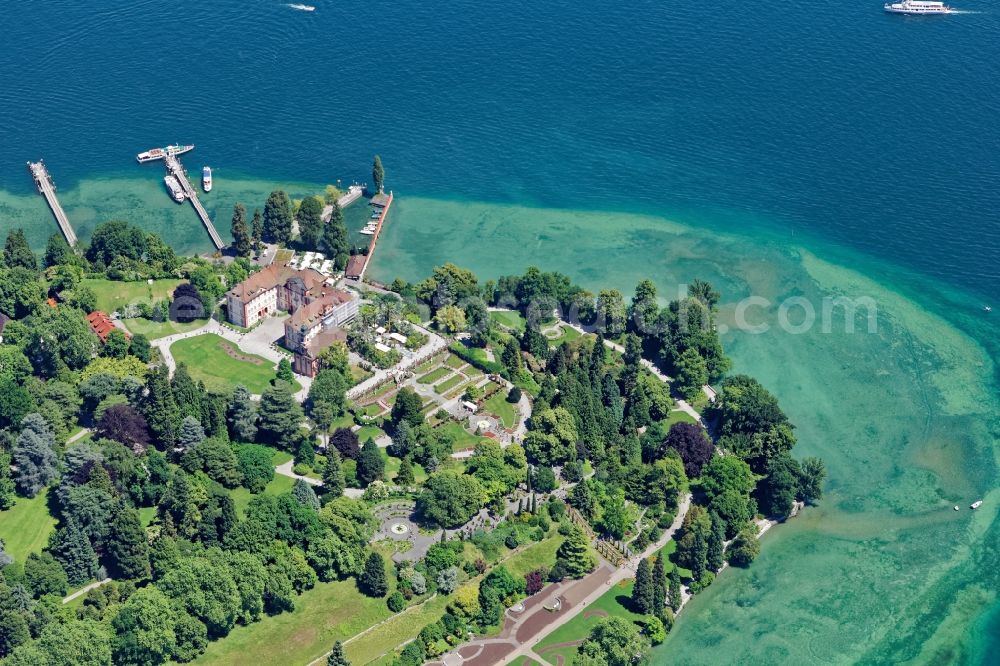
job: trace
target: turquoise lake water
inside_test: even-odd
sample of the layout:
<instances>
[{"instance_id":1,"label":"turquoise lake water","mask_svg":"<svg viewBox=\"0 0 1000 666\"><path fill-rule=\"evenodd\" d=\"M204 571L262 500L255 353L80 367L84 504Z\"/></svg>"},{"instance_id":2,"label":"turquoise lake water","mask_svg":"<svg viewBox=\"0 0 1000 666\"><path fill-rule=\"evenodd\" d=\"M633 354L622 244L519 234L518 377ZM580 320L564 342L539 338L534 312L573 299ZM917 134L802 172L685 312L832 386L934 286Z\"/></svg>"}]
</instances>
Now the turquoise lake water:
<instances>
[{"instance_id":1,"label":"turquoise lake water","mask_svg":"<svg viewBox=\"0 0 1000 666\"><path fill-rule=\"evenodd\" d=\"M208 239L189 206L174 206L163 190L160 166L134 164L135 152L174 141L198 145L183 161L193 174L204 163L215 169L215 190L203 200L225 237L233 201L259 206L275 186L301 197L331 182L369 179L371 153L381 152L396 202L371 272L376 278L421 277L436 263L452 259L488 277L534 264L568 273L590 287L612 285L628 291L643 277L655 279L666 297L695 276L711 280L724 293L721 320L731 327L739 299L755 294L771 301L758 316L774 324L781 299L796 296L818 305L828 295L870 296L878 303L878 333L849 335L835 316L830 333L728 332L724 339L738 369L756 375L777 394L798 427L799 455L823 455L831 471L823 504L766 536L762 556L747 571L730 571L689 606L656 657L657 663L996 663L1000 648L1000 540L997 444L1000 438L996 316L982 312L983 303L1000 304L1000 8L984 0L954 0L971 13L916 19L883 15L879 3L718 2L530 3L313 2L318 10L308 14L271 1L84 3L53 0L7 7L0 73L0 234L22 225L39 248L56 227L24 168L24 160L46 159L72 223L84 240L98 222L120 216L157 231L183 252L208 251ZM980 497L987 501L978 513L951 510Z\"/></svg>"}]
</instances>

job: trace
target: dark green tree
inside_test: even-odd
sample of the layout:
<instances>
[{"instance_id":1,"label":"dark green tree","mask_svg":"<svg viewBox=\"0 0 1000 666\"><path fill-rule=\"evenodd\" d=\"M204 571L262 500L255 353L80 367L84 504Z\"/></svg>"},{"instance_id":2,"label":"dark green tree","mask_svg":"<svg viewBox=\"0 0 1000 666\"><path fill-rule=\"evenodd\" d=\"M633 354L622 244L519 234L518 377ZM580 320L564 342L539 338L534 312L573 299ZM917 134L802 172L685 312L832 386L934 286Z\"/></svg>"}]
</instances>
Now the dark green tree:
<instances>
[{"instance_id":1,"label":"dark green tree","mask_svg":"<svg viewBox=\"0 0 1000 666\"><path fill-rule=\"evenodd\" d=\"M312 509L318 511L320 507L320 502L316 494L311 485L304 480L300 478L295 481L293 487L292 494L299 503Z\"/></svg>"},{"instance_id":2,"label":"dark green tree","mask_svg":"<svg viewBox=\"0 0 1000 666\"><path fill-rule=\"evenodd\" d=\"M73 251L60 233L54 233L48 239L44 256L44 263L45 267L51 267L67 263L70 258L74 257Z\"/></svg>"},{"instance_id":3,"label":"dark green tree","mask_svg":"<svg viewBox=\"0 0 1000 666\"><path fill-rule=\"evenodd\" d=\"M234 206L231 225L231 233L233 240L232 246L237 256L242 257L246 257L250 256L253 246L253 240L251 236L251 232L247 225L246 214L246 209L241 203L237 202Z\"/></svg>"},{"instance_id":4,"label":"dark green tree","mask_svg":"<svg viewBox=\"0 0 1000 666\"><path fill-rule=\"evenodd\" d=\"M327 659L327 666L351 666L351 663L346 659L342 643L340 641L336 641Z\"/></svg>"},{"instance_id":5,"label":"dark green tree","mask_svg":"<svg viewBox=\"0 0 1000 666\"><path fill-rule=\"evenodd\" d=\"M315 377L309 389L308 398L306 402L306 412L320 430L328 431L334 419L343 415L346 409L346 397L347 381L339 370L331 369L322 369Z\"/></svg>"},{"instance_id":6,"label":"dark green tree","mask_svg":"<svg viewBox=\"0 0 1000 666\"><path fill-rule=\"evenodd\" d=\"M320 240L324 230L322 218L323 204L321 200L314 196L304 198L299 207L296 217L298 224L300 240L303 247L310 250L319 250Z\"/></svg>"},{"instance_id":7,"label":"dark green tree","mask_svg":"<svg viewBox=\"0 0 1000 666\"><path fill-rule=\"evenodd\" d=\"M680 575L677 567L673 567L670 572L669 577L668 595L667 596L669 605L674 612L680 609L682 601L681 584Z\"/></svg>"},{"instance_id":8,"label":"dark green tree","mask_svg":"<svg viewBox=\"0 0 1000 666\"><path fill-rule=\"evenodd\" d=\"M255 208L252 219L251 228L251 240L254 252L260 252L262 244L263 232L263 219L260 210Z\"/></svg>"},{"instance_id":9,"label":"dark green tree","mask_svg":"<svg viewBox=\"0 0 1000 666\"><path fill-rule=\"evenodd\" d=\"M286 450L291 450L292 445L297 442L298 427L302 420L303 415L301 407L292 394L291 388L286 382L277 381L263 392L259 407L258 429L260 437L265 441L275 444Z\"/></svg>"},{"instance_id":10,"label":"dark green tree","mask_svg":"<svg viewBox=\"0 0 1000 666\"><path fill-rule=\"evenodd\" d=\"M364 594L371 597L384 597L388 589L385 571L385 565L383 557L378 552L372 552L368 557L365 563L364 570L359 579L359 586Z\"/></svg>"},{"instance_id":11,"label":"dark green tree","mask_svg":"<svg viewBox=\"0 0 1000 666\"><path fill-rule=\"evenodd\" d=\"M373 440L369 438L362 447L357 463L357 477L360 484L364 487L377 480L383 480L384 474L385 461L382 457L378 447Z\"/></svg>"},{"instance_id":12,"label":"dark green tree","mask_svg":"<svg viewBox=\"0 0 1000 666\"><path fill-rule=\"evenodd\" d=\"M659 617L663 615L667 600L668 586L664 563L665 557L661 552L655 559L652 571L653 599L653 608L652 612Z\"/></svg>"},{"instance_id":13,"label":"dark green tree","mask_svg":"<svg viewBox=\"0 0 1000 666\"><path fill-rule=\"evenodd\" d=\"M326 254L328 258L334 261L337 269L342 271L346 266L349 260L350 248L349 239L342 210L335 201L329 221L324 227L320 243L320 250Z\"/></svg>"},{"instance_id":14,"label":"dark green tree","mask_svg":"<svg viewBox=\"0 0 1000 666\"><path fill-rule=\"evenodd\" d=\"M24 582L37 598L51 593L60 596L65 595L68 583L66 574L61 565L50 552L30 553L24 563Z\"/></svg>"},{"instance_id":15,"label":"dark green tree","mask_svg":"<svg viewBox=\"0 0 1000 666\"><path fill-rule=\"evenodd\" d=\"M709 571L717 572L721 569L724 562L725 536L725 522L717 513L713 512L710 514L711 526L711 530L708 537L706 564Z\"/></svg>"},{"instance_id":16,"label":"dark green tree","mask_svg":"<svg viewBox=\"0 0 1000 666\"><path fill-rule=\"evenodd\" d=\"M415 484L415 479L413 466L409 456L402 458L399 469L393 481L398 485L404 487L411 487Z\"/></svg>"},{"instance_id":17,"label":"dark green tree","mask_svg":"<svg viewBox=\"0 0 1000 666\"><path fill-rule=\"evenodd\" d=\"M148 363L151 359L151 347L148 338L142 334L135 334L130 341L129 346L129 353L137 358L141 361Z\"/></svg>"},{"instance_id":18,"label":"dark green tree","mask_svg":"<svg viewBox=\"0 0 1000 666\"><path fill-rule=\"evenodd\" d=\"M765 515L779 519L784 519L789 516L793 508L795 499L798 492L801 475L801 470L798 463L786 453L769 460L767 464L765 478L760 481L757 490L760 509Z\"/></svg>"},{"instance_id":19,"label":"dark green tree","mask_svg":"<svg viewBox=\"0 0 1000 666\"><path fill-rule=\"evenodd\" d=\"M601 620L593 627L586 641L579 646L577 662L590 665L615 666L629 666L646 663L646 654L649 648L649 642L641 633L636 624L622 617L612 616Z\"/></svg>"},{"instance_id":20,"label":"dark green tree","mask_svg":"<svg viewBox=\"0 0 1000 666\"><path fill-rule=\"evenodd\" d=\"M190 414L182 419L177 436L177 444L188 452L202 442L205 438L204 430L199 420Z\"/></svg>"},{"instance_id":21,"label":"dark green tree","mask_svg":"<svg viewBox=\"0 0 1000 666\"><path fill-rule=\"evenodd\" d=\"M744 567L748 566L760 553L760 545L757 534L757 529L756 525L749 525L743 528L726 550L726 558L732 566Z\"/></svg>"},{"instance_id":22,"label":"dark green tree","mask_svg":"<svg viewBox=\"0 0 1000 666\"><path fill-rule=\"evenodd\" d=\"M253 493L261 493L274 477L274 467L272 463L273 451L265 446L254 444L245 444L237 446L237 456L240 472L243 478L243 485Z\"/></svg>"},{"instance_id":23,"label":"dark green tree","mask_svg":"<svg viewBox=\"0 0 1000 666\"><path fill-rule=\"evenodd\" d=\"M825 465L820 458L812 457L808 457L801 460L799 482L799 491L798 498L805 502L811 504L822 497L822 487L826 474Z\"/></svg>"},{"instance_id":24,"label":"dark green tree","mask_svg":"<svg viewBox=\"0 0 1000 666\"><path fill-rule=\"evenodd\" d=\"M129 339L122 330L116 328L109 333L102 349L102 355L106 357L119 359L123 358L127 355L129 347Z\"/></svg>"},{"instance_id":25,"label":"dark green tree","mask_svg":"<svg viewBox=\"0 0 1000 666\"><path fill-rule=\"evenodd\" d=\"M52 553L62 566L69 583L75 586L83 585L94 578L98 569L98 563L96 554L86 533L74 519L68 519L65 525L54 533L50 541L50 549Z\"/></svg>"},{"instance_id":26,"label":"dark green tree","mask_svg":"<svg viewBox=\"0 0 1000 666\"><path fill-rule=\"evenodd\" d=\"M291 385L294 380L294 376L291 364L287 358L282 357L277 365L276 374L276 380L285 382Z\"/></svg>"},{"instance_id":27,"label":"dark green tree","mask_svg":"<svg viewBox=\"0 0 1000 666\"><path fill-rule=\"evenodd\" d=\"M322 491L325 496L336 498L342 495L345 487L345 483L341 463L340 455L336 449L332 448L328 448L326 455L326 464L323 473L323 482Z\"/></svg>"},{"instance_id":28,"label":"dark green tree","mask_svg":"<svg viewBox=\"0 0 1000 666\"><path fill-rule=\"evenodd\" d=\"M152 371L147 375L146 386L146 394L143 404L143 411L150 429L159 445L163 448L172 448L177 442L177 429L180 419L180 413L174 398L172 389L169 379L168 370L165 365Z\"/></svg>"},{"instance_id":29,"label":"dark green tree","mask_svg":"<svg viewBox=\"0 0 1000 666\"><path fill-rule=\"evenodd\" d=\"M381 159L379 155L374 155L372 177L376 193L382 193L384 189L384 170Z\"/></svg>"},{"instance_id":30,"label":"dark green tree","mask_svg":"<svg viewBox=\"0 0 1000 666\"><path fill-rule=\"evenodd\" d=\"M272 192L266 201L263 214L262 237L265 242L283 244L288 242L291 238L293 217L291 202L285 191L278 190Z\"/></svg>"},{"instance_id":31,"label":"dark green tree","mask_svg":"<svg viewBox=\"0 0 1000 666\"><path fill-rule=\"evenodd\" d=\"M37 269L37 260L31 250L22 228L16 228L9 232L5 243L3 255L4 265L9 268L15 268L19 267L29 269L33 271Z\"/></svg>"},{"instance_id":32,"label":"dark green tree","mask_svg":"<svg viewBox=\"0 0 1000 666\"><path fill-rule=\"evenodd\" d=\"M58 477L58 459L55 449L55 438L48 424L42 416L36 413L27 415L21 422L22 430L15 442L12 459L16 469L14 477L18 491L28 497L33 497Z\"/></svg>"},{"instance_id":33,"label":"dark green tree","mask_svg":"<svg viewBox=\"0 0 1000 666\"><path fill-rule=\"evenodd\" d=\"M236 441L249 443L254 441L257 433L257 412L255 403L251 399L251 395L245 386L239 384L235 388L227 406L226 417L230 438Z\"/></svg>"},{"instance_id":34,"label":"dark green tree","mask_svg":"<svg viewBox=\"0 0 1000 666\"><path fill-rule=\"evenodd\" d=\"M655 610L654 605L654 593L651 569L648 560L644 558L639 561L637 566L635 580L631 598L632 603L637 612L644 615L652 614Z\"/></svg>"},{"instance_id":35,"label":"dark green tree","mask_svg":"<svg viewBox=\"0 0 1000 666\"><path fill-rule=\"evenodd\" d=\"M137 591L128 598L112 621L114 663L141 666L154 666L164 663L174 656L176 645L175 629L177 618L177 612L171 605L169 600L158 587L150 585Z\"/></svg>"},{"instance_id":36,"label":"dark green tree","mask_svg":"<svg viewBox=\"0 0 1000 666\"><path fill-rule=\"evenodd\" d=\"M425 483L424 488L417 501L417 509L425 518L442 527L452 528L465 524L485 505L486 494L477 478L470 475L461 475L450 472L440 472L431 475Z\"/></svg>"},{"instance_id":37,"label":"dark green tree","mask_svg":"<svg viewBox=\"0 0 1000 666\"><path fill-rule=\"evenodd\" d=\"M597 561L591 550L590 545L582 530L574 525L570 528L565 541L560 545L556 554L557 566L567 576L573 578L580 578L589 573L596 567Z\"/></svg>"},{"instance_id":38,"label":"dark green tree","mask_svg":"<svg viewBox=\"0 0 1000 666\"><path fill-rule=\"evenodd\" d=\"M419 426L423 421L423 416L421 412L423 404L421 398L413 390L408 387L404 387L397 394L391 415L391 420L394 426L398 426L401 422L405 421L414 427Z\"/></svg>"},{"instance_id":39,"label":"dark green tree","mask_svg":"<svg viewBox=\"0 0 1000 666\"><path fill-rule=\"evenodd\" d=\"M141 579L148 578L150 574L149 549L147 538L137 511L128 507L120 507L111 522L105 555L110 575L117 579Z\"/></svg>"}]
</instances>

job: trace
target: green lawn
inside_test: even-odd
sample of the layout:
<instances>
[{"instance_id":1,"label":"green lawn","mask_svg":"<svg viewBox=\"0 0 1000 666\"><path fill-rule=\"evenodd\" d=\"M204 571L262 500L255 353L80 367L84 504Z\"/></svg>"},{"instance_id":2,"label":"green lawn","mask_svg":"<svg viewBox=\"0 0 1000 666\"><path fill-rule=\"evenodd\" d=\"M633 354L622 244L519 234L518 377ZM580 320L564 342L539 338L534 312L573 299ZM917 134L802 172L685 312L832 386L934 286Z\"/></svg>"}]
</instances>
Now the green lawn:
<instances>
[{"instance_id":1,"label":"green lawn","mask_svg":"<svg viewBox=\"0 0 1000 666\"><path fill-rule=\"evenodd\" d=\"M395 457L389 456L385 449L380 449L380 452L385 462L385 477L388 482L392 483L401 465L401 459ZM413 463L413 467L415 483L419 484L424 482L429 476L423 467L417 463Z\"/></svg>"},{"instance_id":2,"label":"green lawn","mask_svg":"<svg viewBox=\"0 0 1000 666\"><path fill-rule=\"evenodd\" d=\"M686 412L682 410L672 410L666 420L666 427L668 428L675 423L696 423L696 420Z\"/></svg>"},{"instance_id":3,"label":"green lawn","mask_svg":"<svg viewBox=\"0 0 1000 666\"><path fill-rule=\"evenodd\" d=\"M207 323L208 319L201 319L183 323L170 321L160 322L139 318L122 320L125 325L131 333L145 335L149 340L153 340L175 334L188 332L202 327Z\"/></svg>"},{"instance_id":4,"label":"green lawn","mask_svg":"<svg viewBox=\"0 0 1000 666\"><path fill-rule=\"evenodd\" d=\"M462 374L455 374L448 379L434 386L434 390L439 394L443 394L453 388L466 379Z\"/></svg>"},{"instance_id":5,"label":"green lawn","mask_svg":"<svg viewBox=\"0 0 1000 666\"><path fill-rule=\"evenodd\" d=\"M144 527L148 527L156 517L157 513L157 507L142 507L138 509L141 523Z\"/></svg>"},{"instance_id":6,"label":"green lawn","mask_svg":"<svg viewBox=\"0 0 1000 666\"><path fill-rule=\"evenodd\" d=\"M177 364L185 363L193 379L203 381L208 389L226 392L230 391L238 384L244 384L252 394L262 394L275 376L275 364L262 357L242 352L236 345L214 334L206 334L176 341L169 348ZM226 345L241 357L249 360L234 358L225 351L222 344ZM301 388L296 381L293 390L297 391Z\"/></svg>"},{"instance_id":7,"label":"green lawn","mask_svg":"<svg viewBox=\"0 0 1000 666\"><path fill-rule=\"evenodd\" d=\"M144 302L149 303L168 298L175 288L185 280L171 279L155 280L150 284L144 281L125 282L102 279L83 279L82 284L91 288L97 296L97 309L110 313L127 304Z\"/></svg>"},{"instance_id":8,"label":"green lawn","mask_svg":"<svg viewBox=\"0 0 1000 666\"><path fill-rule=\"evenodd\" d=\"M483 437L478 437L465 431L465 429L458 423L452 422L442 426L439 430L454 435L455 439L453 450L457 451L463 449L470 448L474 448L479 441L491 441L487 438Z\"/></svg>"},{"instance_id":9,"label":"green lawn","mask_svg":"<svg viewBox=\"0 0 1000 666\"><path fill-rule=\"evenodd\" d=\"M489 315L491 319L506 327L519 332L524 332L526 323L522 315L516 311L491 311Z\"/></svg>"},{"instance_id":10,"label":"green lawn","mask_svg":"<svg viewBox=\"0 0 1000 666\"><path fill-rule=\"evenodd\" d=\"M383 624L345 646L345 654L352 664L367 664L409 639L416 637L424 627L440 619L451 600L450 596L438 595L417 606L412 607L394 616Z\"/></svg>"},{"instance_id":11,"label":"green lawn","mask_svg":"<svg viewBox=\"0 0 1000 666\"><path fill-rule=\"evenodd\" d=\"M447 357L445 362L447 366L456 369L460 368L467 363L464 360L457 356L453 354L449 354Z\"/></svg>"},{"instance_id":12,"label":"green lawn","mask_svg":"<svg viewBox=\"0 0 1000 666\"><path fill-rule=\"evenodd\" d=\"M563 324L561 327L561 333L558 337L550 338L547 334L546 336L549 340L550 346L557 347L561 345L564 342L570 341L579 338L582 334L575 329L567 325Z\"/></svg>"},{"instance_id":13,"label":"green lawn","mask_svg":"<svg viewBox=\"0 0 1000 666\"><path fill-rule=\"evenodd\" d=\"M420 377L417 381L422 384L434 384L448 375L451 374L452 370L446 366L442 366Z\"/></svg>"},{"instance_id":14,"label":"green lawn","mask_svg":"<svg viewBox=\"0 0 1000 666\"><path fill-rule=\"evenodd\" d=\"M28 555L33 552L39 552L47 545L49 536L55 530L56 520L49 514L47 502L47 488L32 499L18 497L14 506L8 510L0 512L0 539L4 544L4 549L15 561L23 564Z\"/></svg>"},{"instance_id":15,"label":"green lawn","mask_svg":"<svg viewBox=\"0 0 1000 666\"><path fill-rule=\"evenodd\" d=\"M291 491L296 479L275 473L274 479L265 487L264 494L278 495ZM243 487L239 487L230 491L231 496L238 514L242 516L251 500L254 496L250 491Z\"/></svg>"},{"instance_id":16,"label":"green lawn","mask_svg":"<svg viewBox=\"0 0 1000 666\"><path fill-rule=\"evenodd\" d=\"M374 440L386 434L385 432L376 426L366 425L360 428L356 433L362 446L369 438Z\"/></svg>"},{"instance_id":17,"label":"green lawn","mask_svg":"<svg viewBox=\"0 0 1000 666\"><path fill-rule=\"evenodd\" d=\"M635 621L642 619L642 615L632 612L627 604L632 592L633 580L628 580L613 587L587 608L571 620L548 635L533 649L549 663L554 664L560 663L556 656L562 656L566 665L572 665L576 652L576 647L565 647L546 651L547 646L585 639L593 627L605 616L616 616Z\"/></svg>"},{"instance_id":18,"label":"green lawn","mask_svg":"<svg viewBox=\"0 0 1000 666\"><path fill-rule=\"evenodd\" d=\"M209 644L205 654L195 661L199 664L242 666L249 662L260 664L306 664L328 651L336 640L343 641L392 615L384 599L366 597L359 592L353 579L345 581L323 583L295 598L295 611L274 616L266 616L259 622L246 626L237 626L227 637ZM349 652L354 663L362 663Z\"/></svg>"},{"instance_id":19,"label":"green lawn","mask_svg":"<svg viewBox=\"0 0 1000 666\"><path fill-rule=\"evenodd\" d=\"M513 428L517 423L518 418L515 406L506 400L506 392L501 390L485 402L483 406L485 411L499 418L506 428Z\"/></svg>"},{"instance_id":20,"label":"green lawn","mask_svg":"<svg viewBox=\"0 0 1000 666\"><path fill-rule=\"evenodd\" d=\"M369 417L376 417L384 411L383 407L377 403L372 403L361 408L360 407L359 413L364 416Z\"/></svg>"},{"instance_id":21,"label":"green lawn","mask_svg":"<svg viewBox=\"0 0 1000 666\"><path fill-rule=\"evenodd\" d=\"M372 372L357 366L351 365L350 368L353 385L357 385L373 375Z\"/></svg>"}]
</instances>

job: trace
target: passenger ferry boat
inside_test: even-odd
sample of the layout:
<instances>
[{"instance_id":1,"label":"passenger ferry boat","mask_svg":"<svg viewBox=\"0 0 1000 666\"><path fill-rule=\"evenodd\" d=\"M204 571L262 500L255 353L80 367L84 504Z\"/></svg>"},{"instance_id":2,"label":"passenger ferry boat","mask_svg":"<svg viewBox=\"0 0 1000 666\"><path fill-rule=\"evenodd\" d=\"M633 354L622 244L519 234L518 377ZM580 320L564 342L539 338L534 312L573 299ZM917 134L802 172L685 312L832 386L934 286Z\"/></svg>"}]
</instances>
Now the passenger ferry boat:
<instances>
[{"instance_id":1,"label":"passenger ferry boat","mask_svg":"<svg viewBox=\"0 0 1000 666\"><path fill-rule=\"evenodd\" d=\"M176 177L170 174L169 174L164 177L165 184L173 199L178 203L184 202L186 196L184 191Z\"/></svg>"},{"instance_id":2,"label":"passenger ferry boat","mask_svg":"<svg viewBox=\"0 0 1000 666\"><path fill-rule=\"evenodd\" d=\"M205 192L210 192L212 188L212 169L208 166L204 166L202 172L202 187Z\"/></svg>"},{"instance_id":3,"label":"passenger ferry boat","mask_svg":"<svg viewBox=\"0 0 1000 666\"><path fill-rule=\"evenodd\" d=\"M926 0L901 0L900 2L888 3L884 4L884 10L889 13L912 14L945 14L954 13L954 9L940 1Z\"/></svg>"},{"instance_id":4,"label":"passenger ferry boat","mask_svg":"<svg viewBox=\"0 0 1000 666\"><path fill-rule=\"evenodd\" d=\"M168 155L179 155L190 151L194 149L195 145L173 145L162 148L155 148L137 154L137 162L142 163L163 159Z\"/></svg>"}]
</instances>

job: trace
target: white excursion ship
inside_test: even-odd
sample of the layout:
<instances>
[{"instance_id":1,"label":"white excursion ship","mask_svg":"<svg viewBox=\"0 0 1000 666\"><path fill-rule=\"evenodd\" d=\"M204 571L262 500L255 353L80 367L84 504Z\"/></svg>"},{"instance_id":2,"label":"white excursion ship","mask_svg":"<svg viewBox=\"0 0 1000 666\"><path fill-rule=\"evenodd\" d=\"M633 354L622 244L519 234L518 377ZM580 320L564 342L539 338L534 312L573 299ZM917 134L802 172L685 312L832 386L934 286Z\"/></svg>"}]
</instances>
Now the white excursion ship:
<instances>
[{"instance_id":1,"label":"white excursion ship","mask_svg":"<svg viewBox=\"0 0 1000 666\"><path fill-rule=\"evenodd\" d=\"M178 203L184 202L186 198L186 195L182 187L177 179L174 175L169 174L164 177L164 182L173 199Z\"/></svg>"},{"instance_id":2,"label":"white excursion ship","mask_svg":"<svg viewBox=\"0 0 1000 666\"><path fill-rule=\"evenodd\" d=\"M204 166L202 172L202 185L203 189L206 193L211 191L213 183L212 178L212 169L208 166Z\"/></svg>"},{"instance_id":3,"label":"white excursion ship","mask_svg":"<svg viewBox=\"0 0 1000 666\"><path fill-rule=\"evenodd\" d=\"M954 13L954 9L940 1L924 0L903 0L900 2L888 3L884 4L884 10L889 13L910 14L945 14Z\"/></svg>"}]
</instances>

